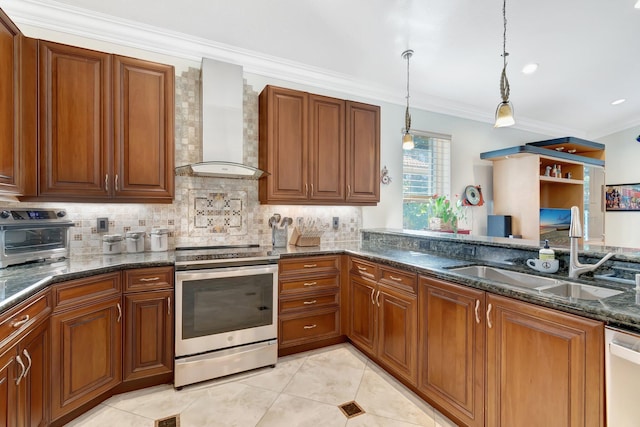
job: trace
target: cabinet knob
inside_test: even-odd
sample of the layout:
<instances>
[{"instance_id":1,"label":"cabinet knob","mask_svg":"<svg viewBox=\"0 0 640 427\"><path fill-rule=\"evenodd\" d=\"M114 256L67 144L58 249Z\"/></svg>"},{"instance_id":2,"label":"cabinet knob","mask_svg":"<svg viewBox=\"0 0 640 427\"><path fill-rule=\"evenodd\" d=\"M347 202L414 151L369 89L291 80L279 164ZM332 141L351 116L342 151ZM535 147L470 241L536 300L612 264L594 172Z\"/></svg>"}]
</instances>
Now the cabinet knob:
<instances>
[{"instance_id":1,"label":"cabinet knob","mask_svg":"<svg viewBox=\"0 0 640 427\"><path fill-rule=\"evenodd\" d=\"M57 212L56 211L56 216L60 218L62 218L66 216L67 215L66 211L62 210L61 210Z\"/></svg>"},{"instance_id":2,"label":"cabinet knob","mask_svg":"<svg viewBox=\"0 0 640 427\"><path fill-rule=\"evenodd\" d=\"M2 210L4 211L0 212L0 218L5 219L9 218L11 215L9 211L7 210Z\"/></svg>"}]
</instances>

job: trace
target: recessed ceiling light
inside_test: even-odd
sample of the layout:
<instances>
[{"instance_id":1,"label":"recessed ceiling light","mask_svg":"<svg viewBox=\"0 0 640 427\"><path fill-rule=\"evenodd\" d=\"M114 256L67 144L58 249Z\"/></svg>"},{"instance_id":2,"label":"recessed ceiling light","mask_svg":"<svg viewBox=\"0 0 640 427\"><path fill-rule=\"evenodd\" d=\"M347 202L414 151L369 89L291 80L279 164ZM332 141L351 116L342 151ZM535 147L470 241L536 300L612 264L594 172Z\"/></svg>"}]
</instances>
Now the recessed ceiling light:
<instances>
[{"instance_id":1,"label":"recessed ceiling light","mask_svg":"<svg viewBox=\"0 0 640 427\"><path fill-rule=\"evenodd\" d=\"M523 67L522 72L525 74L531 74L535 72L538 68L539 64L535 63L529 63Z\"/></svg>"},{"instance_id":2,"label":"recessed ceiling light","mask_svg":"<svg viewBox=\"0 0 640 427\"><path fill-rule=\"evenodd\" d=\"M618 105L623 103L627 100L623 98L620 99L618 99L611 102L611 105Z\"/></svg>"},{"instance_id":3,"label":"recessed ceiling light","mask_svg":"<svg viewBox=\"0 0 640 427\"><path fill-rule=\"evenodd\" d=\"M638 0L635 5L636 10L637 9L640 9L640 0Z\"/></svg>"}]
</instances>

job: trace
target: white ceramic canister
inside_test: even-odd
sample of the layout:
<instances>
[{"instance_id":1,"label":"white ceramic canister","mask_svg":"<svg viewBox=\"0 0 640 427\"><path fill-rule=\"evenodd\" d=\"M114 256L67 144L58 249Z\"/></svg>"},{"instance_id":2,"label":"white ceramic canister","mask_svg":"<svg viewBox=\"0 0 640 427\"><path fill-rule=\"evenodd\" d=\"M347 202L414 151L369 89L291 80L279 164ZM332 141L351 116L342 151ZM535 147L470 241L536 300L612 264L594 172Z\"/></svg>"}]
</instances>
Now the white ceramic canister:
<instances>
[{"instance_id":1,"label":"white ceramic canister","mask_svg":"<svg viewBox=\"0 0 640 427\"><path fill-rule=\"evenodd\" d=\"M123 238L121 234L111 234L109 235L104 235L102 239L103 243L103 254L107 255L120 254L122 250L122 242Z\"/></svg>"},{"instance_id":2,"label":"white ceramic canister","mask_svg":"<svg viewBox=\"0 0 640 427\"><path fill-rule=\"evenodd\" d=\"M144 237L146 233L142 231L130 231L125 233L126 247L126 251L129 253L137 253L144 252Z\"/></svg>"},{"instance_id":3,"label":"white ceramic canister","mask_svg":"<svg viewBox=\"0 0 640 427\"><path fill-rule=\"evenodd\" d=\"M168 251L168 235L169 231L165 228L153 228L150 234L151 244L151 251L157 252L158 251Z\"/></svg>"}]
</instances>

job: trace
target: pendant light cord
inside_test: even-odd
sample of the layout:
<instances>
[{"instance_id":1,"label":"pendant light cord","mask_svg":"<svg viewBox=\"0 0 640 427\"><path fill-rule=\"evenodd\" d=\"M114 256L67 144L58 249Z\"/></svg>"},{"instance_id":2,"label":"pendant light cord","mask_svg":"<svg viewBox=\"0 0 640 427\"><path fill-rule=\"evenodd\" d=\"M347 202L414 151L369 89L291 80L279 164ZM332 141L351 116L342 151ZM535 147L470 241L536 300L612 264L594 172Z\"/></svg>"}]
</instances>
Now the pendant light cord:
<instances>
[{"instance_id":1,"label":"pendant light cord","mask_svg":"<svg viewBox=\"0 0 640 427\"><path fill-rule=\"evenodd\" d=\"M409 111L409 101L410 93L409 89L410 73L409 75L410 70L410 66L409 62L412 55L414 51L409 49L402 53L403 58L406 58L407 62L407 93L406 100L405 123L405 133L409 133L411 122L411 117Z\"/></svg>"},{"instance_id":2,"label":"pendant light cord","mask_svg":"<svg viewBox=\"0 0 640 427\"><path fill-rule=\"evenodd\" d=\"M503 61L503 68L501 76L500 85L500 91L503 103L509 102L510 86L506 75L507 57L509 55L506 51L506 35L507 29L506 6L506 0L503 0L503 55L502 53Z\"/></svg>"}]
</instances>

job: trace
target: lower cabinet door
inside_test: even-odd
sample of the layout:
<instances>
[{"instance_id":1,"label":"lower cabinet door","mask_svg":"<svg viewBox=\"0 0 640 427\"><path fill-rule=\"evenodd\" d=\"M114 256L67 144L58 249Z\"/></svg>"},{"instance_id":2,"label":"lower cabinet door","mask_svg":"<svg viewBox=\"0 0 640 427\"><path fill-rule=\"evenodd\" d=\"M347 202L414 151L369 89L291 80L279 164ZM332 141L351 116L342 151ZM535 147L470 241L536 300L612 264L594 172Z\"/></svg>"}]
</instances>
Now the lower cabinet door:
<instances>
[{"instance_id":1,"label":"lower cabinet door","mask_svg":"<svg viewBox=\"0 0 640 427\"><path fill-rule=\"evenodd\" d=\"M485 292L421 276L419 295L419 339L420 343L419 358L420 362L418 387L422 393L462 421L468 426L479 427L484 425L485 322Z\"/></svg>"},{"instance_id":2,"label":"lower cabinet door","mask_svg":"<svg viewBox=\"0 0 640 427\"><path fill-rule=\"evenodd\" d=\"M376 285L369 283L366 279L360 278L354 275L350 275L350 284L349 311L350 315L349 324L349 339L359 346L362 350L369 353L369 355L374 356L376 351L376 320L377 310L374 301L374 296L376 289Z\"/></svg>"},{"instance_id":3,"label":"lower cabinet door","mask_svg":"<svg viewBox=\"0 0 640 427\"><path fill-rule=\"evenodd\" d=\"M49 337L49 321L43 323L27 335L20 343L18 351L22 361L26 364L26 368L18 388L19 398L18 414L20 419L19 425L28 427L45 426L49 424L50 356Z\"/></svg>"},{"instance_id":4,"label":"lower cabinet door","mask_svg":"<svg viewBox=\"0 0 640 427\"><path fill-rule=\"evenodd\" d=\"M378 311L378 359L388 366L396 373L403 376L413 384L417 384L417 304L416 297L402 294L380 285L375 300Z\"/></svg>"},{"instance_id":5,"label":"lower cabinet door","mask_svg":"<svg viewBox=\"0 0 640 427\"><path fill-rule=\"evenodd\" d=\"M123 315L120 296L83 307L55 314L51 317L52 353L52 382L51 393L52 397L51 418L55 420L86 403L121 383L122 373L122 321Z\"/></svg>"},{"instance_id":6,"label":"lower cabinet door","mask_svg":"<svg viewBox=\"0 0 640 427\"><path fill-rule=\"evenodd\" d=\"M586 319L549 309L493 295L487 295L487 425L498 427L525 426L604 426L603 391L604 326L602 322Z\"/></svg>"},{"instance_id":7,"label":"lower cabinet door","mask_svg":"<svg viewBox=\"0 0 640 427\"><path fill-rule=\"evenodd\" d=\"M10 350L0 355L0 425L5 426L12 427L17 425L17 406L16 401L17 393L17 389L15 381L17 374L16 350L13 346Z\"/></svg>"},{"instance_id":8,"label":"lower cabinet door","mask_svg":"<svg viewBox=\"0 0 640 427\"><path fill-rule=\"evenodd\" d=\"M125 295L125 336L124 359L124 381L132 380L173 372L173 309L172 305L173 291L167 290L165 291L147 292Z\"/></svg>"}]
</instances>

